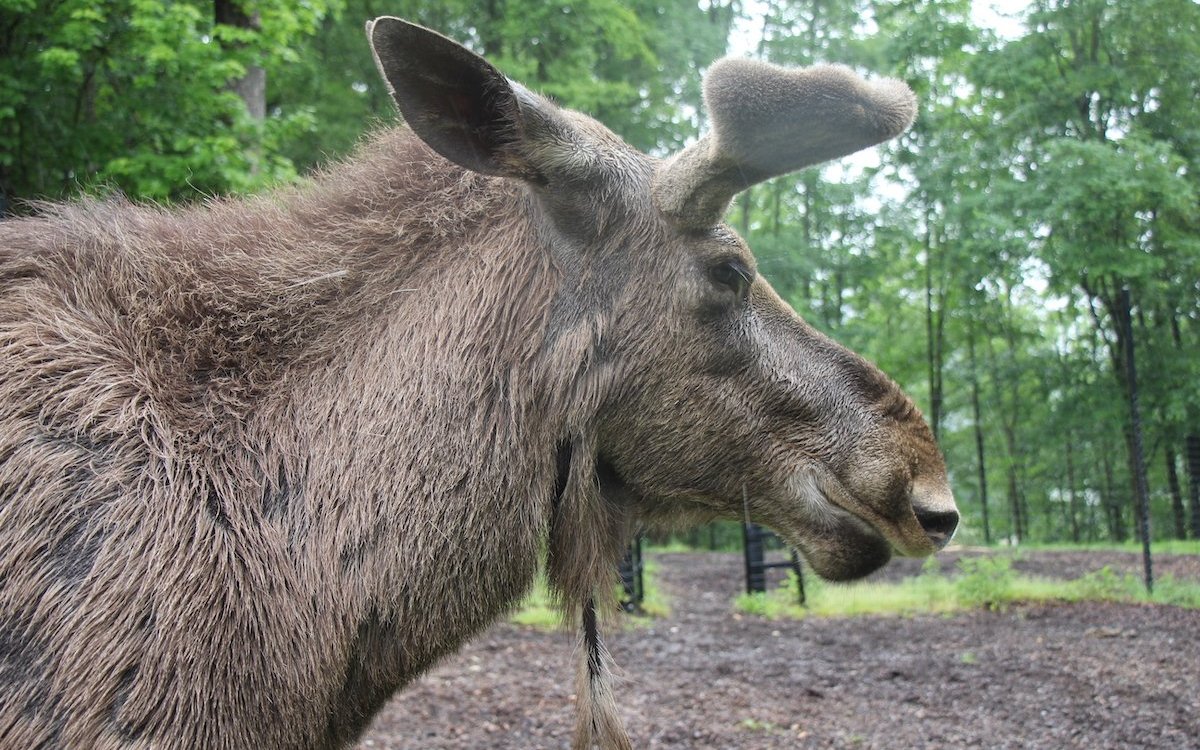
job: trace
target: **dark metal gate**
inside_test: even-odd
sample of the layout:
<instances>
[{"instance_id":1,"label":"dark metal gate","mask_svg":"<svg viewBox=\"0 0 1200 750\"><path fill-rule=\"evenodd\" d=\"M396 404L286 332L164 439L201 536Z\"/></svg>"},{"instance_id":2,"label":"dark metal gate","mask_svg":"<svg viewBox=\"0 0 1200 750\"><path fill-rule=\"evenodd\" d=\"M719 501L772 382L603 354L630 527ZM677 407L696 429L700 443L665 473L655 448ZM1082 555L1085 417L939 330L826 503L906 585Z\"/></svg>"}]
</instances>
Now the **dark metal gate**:
<instances>
[{"instance_id":1,"label":"dark metal gate","mask_svg":"<svg viewBox=\"0 0 1200 750\"><path fill-rule=\"evenodd\" d=\"M775 536L772 532L756 524L743 523L744 549L747 592L766 592L766 571L773 568L789 567L797 574L798 602L803 606L806 602L806 598L802 566L798 554L792 550L788 561L767 562L765 558L765 547Z\"/></svg>"}]
</instances>

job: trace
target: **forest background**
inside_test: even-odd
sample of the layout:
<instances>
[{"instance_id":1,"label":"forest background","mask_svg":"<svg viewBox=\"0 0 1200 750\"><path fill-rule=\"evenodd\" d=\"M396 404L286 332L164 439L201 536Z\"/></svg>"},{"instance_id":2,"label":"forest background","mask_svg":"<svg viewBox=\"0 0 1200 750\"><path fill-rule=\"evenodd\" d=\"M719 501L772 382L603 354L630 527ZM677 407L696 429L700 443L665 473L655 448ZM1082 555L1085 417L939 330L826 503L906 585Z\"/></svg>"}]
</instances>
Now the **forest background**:
<instances>
[{"instance_id":1,"label":"forest background","mask_svg":"<svg viewBox=\"0 0 1200 750\"><path fill-rule=\"evenodd\" d=\"M959 540L985 543L1122 541L1140 536L1139 497L1153 538L1200 538L1200 20L1200 5L1191 0L1010 0L1005 34L980 25L971 0L705 0L701 2L488 0L0 0L0 216L37 211L33 200L118 190L139 201L190 202L303 180L311 170L351 152L363 134L395 120L362 33L364 20L385 14L409 18L471 45L511 77L601 120L637 147L665 156L703 132L700 80L705 67L730 50L787 65L834 62L908 81L922 102L916 126L899 140L862 157L768 182L742 194L728 216L755 250L762 272L807 320L880 364L917 399L943 445L965 523ZM737 530L715 526L691 538L714 543Z\"/></svg>"}]
</instances>

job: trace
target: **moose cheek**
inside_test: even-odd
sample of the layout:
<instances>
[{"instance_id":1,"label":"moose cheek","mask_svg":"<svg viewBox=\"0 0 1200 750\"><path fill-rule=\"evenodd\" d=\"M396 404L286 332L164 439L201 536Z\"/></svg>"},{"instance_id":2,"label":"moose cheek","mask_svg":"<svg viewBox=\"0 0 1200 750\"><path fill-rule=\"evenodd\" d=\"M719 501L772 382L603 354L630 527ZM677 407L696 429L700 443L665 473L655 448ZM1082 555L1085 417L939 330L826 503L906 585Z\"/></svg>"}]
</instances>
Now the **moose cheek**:
<instances>
[{"instance_id":1,"label":"moose cheek","mask_svg":"<svg viewBox=\"0 0 1200 750\"><path fill-rule=\"evenodd\" d=\"M756 359L754 347L734 321L725 316L708 320L701 319L701 333L696 345L702 348L700 367L704 375L719 378L729 378L745 375Z\"/></svg>"},{"instance_id":2,"label":"moose cheek","mask_svg":"<svg viewBox=\"0 0 1200 750\"><path fill-rule=\"evenodd\" d=\"M704 361L703 368L704 374L714 378L725 379L731 378L745 373L749 359L743 352L733 347L719 347L709 351Z\"/></svg>"}]
</instances>

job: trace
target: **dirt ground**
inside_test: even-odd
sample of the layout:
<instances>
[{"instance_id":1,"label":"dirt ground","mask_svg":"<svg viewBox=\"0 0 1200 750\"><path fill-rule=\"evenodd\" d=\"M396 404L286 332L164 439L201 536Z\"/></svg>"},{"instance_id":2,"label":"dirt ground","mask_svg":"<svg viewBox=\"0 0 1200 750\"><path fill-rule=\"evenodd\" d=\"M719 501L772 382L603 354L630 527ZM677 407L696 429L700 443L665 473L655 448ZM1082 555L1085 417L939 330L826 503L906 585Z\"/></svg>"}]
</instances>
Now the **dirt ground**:
<instances>
[{"instance_id":1,"label":"dirt ground","mask_svg":"<svg viewBox=\"0 0 1200 750\"><path fill-rule=\"evenodd\" d=\"M1100 604L1013 607L1004 613L978 612L947 617L875 617L774 622L734 613L730 604L743 585L741 557L735 554L697 553L658 556L659 583L670 599L672 615L640 629L609 628L607 642L622 673L616 696L635 747L771 750L786 748L1114 748L1200 748L1200 612L1168 607ZM545 633L500 623L404 691L385 708L358 747L375 749L568 748L572 723L573 637L564 633ZM1140 558L1129 553L1027 553L1015 568L1038 575L1074 577L1107 564L1120 571L1140 572ZM1200 580L1200 556L1156 557L1156 572ZM920 564L901 560L881 572L888 578L917 572ZM946 552L947 569L958 553Z\"/></svg>"}]
</instances>

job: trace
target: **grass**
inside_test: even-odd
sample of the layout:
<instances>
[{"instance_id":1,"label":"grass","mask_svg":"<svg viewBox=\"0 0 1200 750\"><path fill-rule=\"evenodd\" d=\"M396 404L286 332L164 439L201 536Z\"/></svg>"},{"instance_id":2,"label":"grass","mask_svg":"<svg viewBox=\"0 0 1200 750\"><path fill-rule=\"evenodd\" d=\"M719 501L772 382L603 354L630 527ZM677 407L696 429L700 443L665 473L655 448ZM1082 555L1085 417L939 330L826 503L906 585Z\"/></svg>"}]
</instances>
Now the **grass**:
<instances>
[{"instance_id":1,"label":"grass","mask_svg":"<svg viewBox=\"0 0 1200 750\"><path fill-rule=\"evenodd\" d=\"M808 607L801 607L795 600L795 581L791 577L777 589L764 593L740 595L735 602L736 610L770 619L801 618L809 616L848 617L859 615L903 615L950 613L974 609L1001 610L1014 603L1101 601L1162 604L1200 609L1200 583L1176 580L1166 575L1156 581L1153 595L1147 595L1139 577L1131 575L1121 575L1106 567L1075 580L1055 580L1019 575L1011 568L1011 558L1001 555L960 559L956 577L945 576L933 560L920 575L893 583L871 582L852 584L833 584L806 577Z\"/></svg>"},{"instance_id":2,"label":"grass","mask_svg":"<svg viewBox=\"0 0 1200 750\"><path fill-rule=\"evenodd\" d=\"M1017 549L1030 549L1050 551L1115 551L1141 554L1142 546L1140 541L1133 540L1124 542L1058 543L1022 543ZM1186 540L1173 540L1152 540L1151 549L1153 554L1177 554L1200 555L1200 539Z\"/></svg>"},{"instance_id":3,"label":"grass","mask_svg":"<svg viewBox=\"0 0 1200 750\"><path fill-rule=\"evenodd\" d=\"M542 630L555 630L563 627L563 617L561 611L555 606L544 573L539 573L532 588L518 608L508 619L513 623Z\"/></svg>"},{"instance_id":4,"label":"grass","mask_svg":"<svg viewBox=\"0 0 1200 750\"><path fill-rule=\"evenodd\" d=\"M751 732L773 734L781 734L787 731L786 727L770 721L764 721L753 718L746 718L739 722L737 726L741 729Z\"/></svg>"},{"instance_id":5,"label":"grass","mask_svg":"<svg viewBox=\"0 0 1200 750\"><path fill-rule=\"evenodd\" d=\"M508 618L512 623L547 631L561 630L564 626L564 619L561 610L556 606L547 581L543 574L539 574L532 589L515 612ZM636 627L646 625L654 619L668 616L670 612L669 602L656 583L657 562L646 558L643 574L644 596L640 611L622 616L621 622Z\"/></svg>"},{"instance_id":6,"label":"grass","mask_svg":"<svg viewBox=\"0 0 1200 750\"><path fill-rule=\"evenodd\" d=\"M647 542L643 542L643 553L650 553L659 554L666 553L672 553L676 554L681 553L708 552L709 550L692 546L681 540L677 539L671 539L665 543L658 544Z\"/></svg>"}]
</instances>

